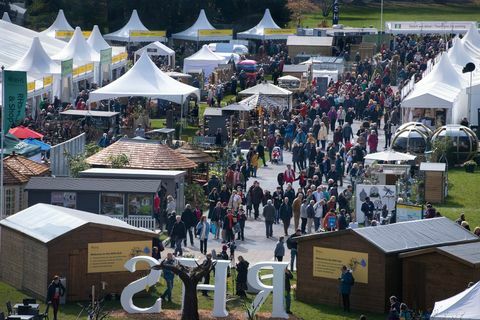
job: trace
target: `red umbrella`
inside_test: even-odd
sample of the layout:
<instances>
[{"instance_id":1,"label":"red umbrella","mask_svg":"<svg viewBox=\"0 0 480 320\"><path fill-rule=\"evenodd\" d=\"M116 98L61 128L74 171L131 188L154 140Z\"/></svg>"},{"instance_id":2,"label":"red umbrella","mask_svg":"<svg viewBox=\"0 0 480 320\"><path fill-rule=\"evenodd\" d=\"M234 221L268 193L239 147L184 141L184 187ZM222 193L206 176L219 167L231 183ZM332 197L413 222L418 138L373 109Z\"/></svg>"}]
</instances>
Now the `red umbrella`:
<instances>
[{"instance_id":1,"label":"red umbrella","mask_svg":"<svg viewBox=\"0 0 480 320\"><path fill-rule=\"evenodd\" d=\"M9 129L9 133L20 139L25 139L29 138L38 139L42 139L43 135L37 132L23 126L19 126L17 127Z\"/></svg>"}]
</instances>

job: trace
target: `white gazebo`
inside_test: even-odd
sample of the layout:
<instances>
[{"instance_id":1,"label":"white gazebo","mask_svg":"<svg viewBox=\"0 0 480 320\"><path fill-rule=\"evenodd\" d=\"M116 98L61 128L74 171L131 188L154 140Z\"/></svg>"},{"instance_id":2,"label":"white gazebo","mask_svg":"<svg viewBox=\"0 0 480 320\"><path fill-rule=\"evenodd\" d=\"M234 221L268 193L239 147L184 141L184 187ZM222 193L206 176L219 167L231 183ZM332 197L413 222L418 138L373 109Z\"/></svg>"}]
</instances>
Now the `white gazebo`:
<instances>
[{"instance_id":1,"label":"white gazebo","mask_svg":"<svg viewBox=\"0 0 480 320\"><path fill-rule=\"evenodd\" d=\"M227 41L232 39L232 35L217 35L213 34L209 35L201 35L199 31L202 30L217 30L213 26L209 21L206 15L204 10L202 9L196 21L192 26L185 30L181 32L173 34L172 37L173 39L189 41L195 41L199 42L204 41Z\"/></svg>"},{"instance_id":2,"label":"white gazebo","mask_svg":"<svg viewBox=\"0 0 480 320\"><path fill-rule=\"evenodd\" d=\"M430 317L431 320L480 320L480 282L477 282L476 284L452 297L441 301L435 302L434 308Z\"/></svg>"},{"instance_id":3,"label":"white gazebo","mask_svg":"<svg viewBox=\"0 0 480 320\"><path fill-rule=\"evenodd\" d=\"M49 75L58 75L61 73L61 69L60 65L52 60L45 51L40 42L39 37L34 37L30 48L24 56L14 64L8 67L7 70L23 71L27 72L29 76L40 78Z\"/></svg>"},{"instance_id":4,"label":"white gazebo","mask_svg":"<svg viewBox=\"0 0 480 320\"><path fill-rule=\"evenodd\" d=\"M163 36L149 36L145 37L139 36L132 37L131 32L134 31L142 31L149 32L149 29L144 26L139 17L137 10L133 10L130 18L128 22L120 29L114 32L105 35L104 38L109 41L130 42L145 42L160 41L164 41L167 39Z\"/></svg>"},{"instance_id":5,"label":"white gazebo","mask_svg":"<svg viewBox=\"0 0 480 320\"><path fill-rule=\"evenodd\" d=\"M249 96L258 95L262 97L267 97L272 100L277 102L278 105L286 106L290 109L292 105L292 92L288 90L272 84L273 83L263 82L239 92L239 96Z\"/></svg>"},{"instance_id":6,"label":"white gazebo","mask_svg":"<svg viewBox=\"0 0 480 320\"><path fill-rule=\"evenodd\" d=\"M86 41L80 28L76 26L73 36L62 51L52 57L55 61L63 61L72 59L75 66L80 66L94 62L100 62L100 56Z\"/></svg>"},{"instance_id":7,"label":"white gazebo","mask_svg":"<svg viewBox=\"0 0 480 320\"><path fill-rule=\"evenodd\" d=\"M460 71L467 63L471 62L478 63L477 61L480 59L480 55L476 58L474 52L471 51L461 39L457 38L454 42L452 47L448 51L448 56L453 65L455 65Z\"/></svg>"},{"instance_id":8,"label":"white gazebo","mask_svg":"<svg viewBox=\"0 0 480 320\"><path fill-rule=\"evenodd\" d=\"M145 51L149 56L167 56L168 58L168 64L171 66L175 66L175 51L167 46L158 41L155 41L143 47L135 52L134 60L136 61L137 57L142 55Z\"/></svg>"},{"instance_id":9,"label":"white gazebo","mask_svg":"<svg viewBox=\"0 0 480 320\"><path fill-rule=\"evenodd\" d=\"M280 30L281 29L275 22L272 17L269 9L266 9L263 17L259 23L254 27L246 31L237 33L237 39L244 39L267 40L282 40L288 38L289 34L267 34L265 29L276 29Z\"/></svg>"},{"instance_id":10,"label":"white gazebo","mask_svg":"<svg viewBox=\"0 0 480 320\"><path fill-rule=\"evenodd\" d=\"M69 24L66 18L62 9L60 9L55 20L51 26L45 30L40 33L50 36L49 37L55 38L56 34L55 36L56 31L74 31L73 27Z\"/></svg>"},{"instance_id":11,"label":"white gazebo","mask_svg":"<svg viewBox=\"0 0 480 320\"><path fill-rule=\"evenodd\" d=\"M93 29L88 39L87 38L87 43L98 53L100 54L100 51L103 50L110 49L111 47L105 40L102 35L97 25L94 25Z\"/></svg>"},{"instance_id":12,"label":"white gazebo","mask_svg":"<svg viewBox=\"0 0 480 320\"><path fill-rule=\"evenodd\" d=\"M417 156L406 153L397 152L393 150L387 150L379 152L367 154L365 157L365 160L382 161L390 162L391 161L410 161L415 160Z\"/></svg>"},{"instance_id":13,"label":"white gazebo","mask_svg":"<svg viewBox=\"0 0 480 320\"><path fill-rule=\"evenodd\" d=\"M474 53L474 55L479 56L480 56L480 32L479 34L477 27L476 29L476 24L475 24L470 27L468 31L462 39L461 41L465 44L465 48Z\"/></svg>"},{"instance_id":14,"label":"white gazebo","mask_svg":"<svg viewBox=\"0 0 480 320\"><path fill-rule=\"evenodd\" d=\"M184 63L183 72L187 73L193 70L197 70L201 69L203 71L206 78L213 72L215 68L221 64L225 64L229 61L225 58L218 55L209 49L208 45L203 45L201 49L191 56L184 59Z\"/></svg>"}]
</instances>

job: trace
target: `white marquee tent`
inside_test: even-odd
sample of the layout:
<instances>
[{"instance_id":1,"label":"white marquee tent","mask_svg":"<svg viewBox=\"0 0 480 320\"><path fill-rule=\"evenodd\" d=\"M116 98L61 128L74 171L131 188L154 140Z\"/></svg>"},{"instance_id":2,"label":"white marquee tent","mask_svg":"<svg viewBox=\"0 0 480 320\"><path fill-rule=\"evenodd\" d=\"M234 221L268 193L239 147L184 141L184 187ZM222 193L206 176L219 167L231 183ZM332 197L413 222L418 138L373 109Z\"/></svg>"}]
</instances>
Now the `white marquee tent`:
<instances>
[{"instance_id":1,"label":"white marquee tent","mask_svg":"<svg viewBox=\"0 0 480 320\"><path fill-rule=\"evenodd\" d=\"M274 21L272 17L269 9L266 9L263 17L259 23L254 27L246 31L237 33L237 38L240 39L274 40L275 39L287 39L289 35L269 35L265 34L265 28L272 29L281 29Z\"/></svg>"},{"instance_id":2,"label":"white marquee tent","mask_svg":"<svg viewBox=\"0 0 480 320\"><path fill-rule=\"evenodd\" d=\"M454 296L444 300L436 302L430 318L432 320L480 320L480 281L473 285L473 286Z\"/></svg>"},{"instance_id":3,"label":"white marquee tent","mask_svg":"<svg viewBox=\"0 0 480 320\"><path fill-rule=\"evenodd\" d=\"M475 26L472 26L465 35L462 39L462 41L465 45L465 49L466 48L478 57L480 56L480 34L476 28Z\"/></svg>"},{"instance_id":4,"label":"white marquee tent","mask_svg":"<svg viewBox=\"0 0 480 320\"><path fill-rule=\"evenodd\" d=\"M131 31L149 31L143 24L140 19L137 10L134 9L128 22L120 29L114 32L105 35L104 38L111 41L130 42L135 42L131 41L130 34ZM142 38L141 40L140 38L134 41L137 42L147 42L152 41Z\"/></svg>"},{"instance_id":5,"label":"white marquee tent","mask_svg":"<svg viewBox=\"0 0 480 320\"><path fill-rule=\"evenodd\" d=\"M119 97L123 97L136 96L158 98L181 104L186 101L187 97L193 94L200 98L200 94L199 89L179 82L162 72L151 60L147 54L143 54L137 62L129 71L113 82L101 88L90 93L89 101L92 102Z\"/></svg>"},{"instance_id":6,"label":"white marquee tent","mask_svg":"<svg viewBox=\"0 0 480 320\"><path fill-rule=\"evenodd\" d=\"M45 51L42 46L40 42L38 37L34 37L30 48L24 56L14 64L8 67L7 70L23 71L27 72L29 76L37 77L40 78L47 75L58 75L61 73L61 69L60 65L52 60Z\"/></svg>"},{"instance_id":7,"label":"white marquee tent","mask_svg":"<svg viewBox=\"0 0 480 320\"><path fill-rule=\"evenodd\" d=\"M4 12L2 18L2 20L6 22L10 22L11 24L11 20L8 14L8 12Z\"/></svg>"},{"instance_id":8,"label":"white marquee tent","mask_svg":"<svg viewBox=\"0 0 480 320\"><path fill-rule=\"evenodd\" d=\"M292 95L292 92L267 82L262 82L264 83L257 84L257 85L246 89L240 92L239 91L239 95L250 95L261 94L269 96L276 96L287 97Z\"/></svg>"},{"instance_id":9,"label":"white marquee tent","mask_svg":"<svg viewBox=\"0 0 480 320\"><path fill-rule=\"evenodd\" d=\"M51 26L45 30L41 32L41 33L53 38L55 38L55 32L60 30L65 31L74 31L73 27L69 24L66 18L62 9L60 9L55 20Z\"/></svg>"},{"instance_id":10,"label":"white marquee tent","mask_svg":"<svg viewBox=\"0 0 480 320\"><path fill-rule=\"evenodd\" d=\"M184 59L184 63L183 72L187 73L193 70L203 70L205 77L208 77L214 70L217 67L221 64L227 63L228 61L225 57L220 56L213 52L209 49L208 45L203 45L201 49L191 56Z\"/></svg>"},{"instance_id":11,"label":"white marquee tent","mask_svg":"<svg viewBox=\"0 0 480 320\"><path fill-rule=\"evenodd\" d=\"M93 29L88 39L87 38L87 42L98 54L102 50L108 49L112 47L106 42L101 33L97 25L94 25Z\"/></svg>"},{"instance_id":12,"label":"white marquee tent","mask_svg":"<svg viewBox=\"0 0 480 320\"><path fill-rule=\"evenodd\" d=\"M192 26L185 30L181 32L173 34L172 37L174 39L190 41L223 41L232 39L232 36L221 35L217 35L199 36L199 30L217 30L212 26L207 17L204 10L202 9L196 21Z\"/></svg>"},{"instance_id":13,"label":"white marquee tent","mask_svg":"<svg viewBox=\"0 0 480 320\"><path fill-rule=\"evenodd\" d=\"M59 61L63 61L73 59L73 64L79 66L100 61L100 56L87 42L84 37L80 28L76 26L73 36L62 51L52 57L55 60Z\"/></svg>"},{"instance_id":14,"label":"white marquee tent","mask_svg":"<svg viewBox=\"0 0 480 320\"><path fill-rule=\"evenodd\" d=\"M135 61L137 58L137 56L141 56L145 51L149 56L166 56L168 57L169 65L174 66L175 64L175 51L158 41L155 41L141 48L135 52Z\"/></svg>"},{"instance_id":15,"label":"white marquee tent","mask_svg":"<svg viewBox=\"0 0 480 320\"><path fill-rule=\"evenodd\" d=\"M452 47L448 51L448 56L451 62L455 65L461 70L467 63L472 62L476 62L480 59L480 55L476 58L472 51L467 49L465 43L461 39L457 38Z\"/></svg>"}]
</instances>

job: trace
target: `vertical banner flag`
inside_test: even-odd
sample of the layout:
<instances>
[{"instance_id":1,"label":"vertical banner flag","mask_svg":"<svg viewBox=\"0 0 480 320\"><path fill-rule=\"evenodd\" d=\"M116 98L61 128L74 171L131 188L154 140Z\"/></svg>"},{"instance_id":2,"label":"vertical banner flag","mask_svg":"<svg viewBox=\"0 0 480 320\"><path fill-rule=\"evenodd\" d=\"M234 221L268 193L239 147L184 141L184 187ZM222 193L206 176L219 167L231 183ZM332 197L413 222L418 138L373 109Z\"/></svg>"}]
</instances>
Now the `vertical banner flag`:
<instances>
[{"instance_id":1,"label":"vertical banner flag","mask_svg":"<svg viewBox=\"0 0 480 320\"><path fill-rule=\"evenodd\" d=\"M27 95L27 77L26 72L20 71L10 71L4 70L3 104L4 109L3 130L6 133L12 127L19 125L25 119L25 110Z\"/></svg>"},{"instance_id":2,"label":"vertical banner flag","mask_svg":"<svg viewBox=\"0 0 480 320\"><path fill-rule=\"evenodd\" d=\"M62 77L69 76L67 75L72 74L73 70L73 59L68 59L70 60L61 61L61 73Z\"/></svg>"},{"instance_id":3,"label":"vertical banner flag","mask_svg":"<svg viewBox=\"0 0 480 320\"><path fill-rule=\"evenodd\" d=\"M339 22L339 0L334 0L333 5L333 12L332 23L333 25L337 25Z\"/></svg>"}]
</instances>

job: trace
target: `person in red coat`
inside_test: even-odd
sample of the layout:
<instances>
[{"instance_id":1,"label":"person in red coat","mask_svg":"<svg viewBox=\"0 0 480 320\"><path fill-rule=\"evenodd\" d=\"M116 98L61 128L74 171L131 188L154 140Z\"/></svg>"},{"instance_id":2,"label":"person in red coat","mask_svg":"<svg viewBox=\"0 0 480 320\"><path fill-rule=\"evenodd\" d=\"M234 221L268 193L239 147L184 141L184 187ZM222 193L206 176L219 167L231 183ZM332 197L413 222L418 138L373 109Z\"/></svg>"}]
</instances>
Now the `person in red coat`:
<instances>
[{"instance_id":1,"label":"person in red coat","mask_svg":"<svg viewBox=\"0 0 480 320\"><path fill-rule=\"evenodd\" d=\"M288 164L283 176L285 184L286 183L293 183L295 180L295 175L294 171L291 166L292 165Z\"/></svg>"}]
</instances>

